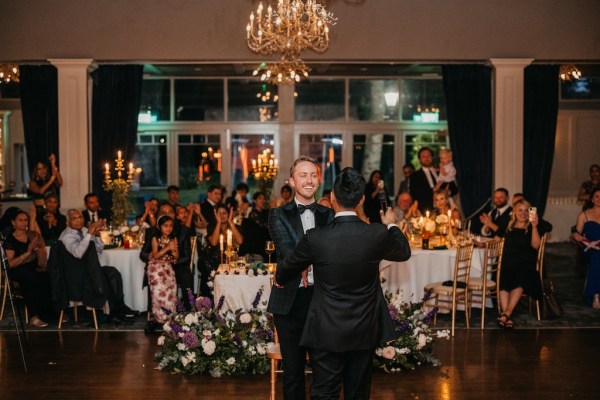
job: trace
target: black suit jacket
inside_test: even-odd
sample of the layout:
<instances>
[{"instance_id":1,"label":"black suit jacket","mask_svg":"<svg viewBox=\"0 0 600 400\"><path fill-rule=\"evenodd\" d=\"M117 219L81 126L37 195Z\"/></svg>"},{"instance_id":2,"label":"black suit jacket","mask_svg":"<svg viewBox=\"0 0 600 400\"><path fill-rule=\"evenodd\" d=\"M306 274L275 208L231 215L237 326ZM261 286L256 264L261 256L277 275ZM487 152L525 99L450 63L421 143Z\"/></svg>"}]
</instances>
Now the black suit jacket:
<instances>
[{"instance_id":1,"label":"black suit jacket","mask_svg":"<svg viewBox=\"0 0 600 400\"><path fill-rule=\"evenodd\" d=\"M410 184L409 182L410 193L413 199L414 200L418 201L419 206L419 210L423 213L427 210L432 210L433 206L433 189L429 185L427 178L423 170L419 169L409 176ZM436 183L434 177L434 185Z\"/></svg>"},{"instance_id":2,"label":"black suit jacket","mask_svg":"<svg viewBox=\"0 0 600 400\"><path fill-rule=\"evenodd\" d=\"M285 283L294 279L309 264L313 264L315 280L315 289L300 344L309 348L332 352L339 352L374 349L379 343L394 339L394 330L379 280L379 264L382 259L394 261L404 261L410 258L411 252L407 239L397 227L388 228L381 224L366 224L356 216L336 217L332 224L308 231L301 240L293 252L278 265L276 276L278 282Z\"/></svg>"},{"instance_id":3,"label":"black suit jacket","mask_svg":"<svg viewBox=\"0 0 600 400\"><path fill-rule=\"evenodd\" d=\"M214 206L206 200L205 201L201 203L200 208L201 206L201 212L204 217L209 225L212 224L216 224L216 219L214 213Z\"/></svg>"},{"instance_id":4,"label":"black suit jacket","mask_svg":"<svg viewBox=\"0 0 600 400\"><path fill-rule=\"evenodd\" d=\"M278 263L291 253L304 234L301 218L295 201L291 201L277 208L270 210L269 217L269 230L271 237L275 244ZM273 285L267 309L270 313L285 315L289 313L295 299L296 293L301 281L301 271L311 263L308 263L286 283L281 289ZM323 226L329 223L333 220L333 211L330 209L321 205L317 205L315 216L315 227Z\"/></svg>"},{"instance_id":5,"label":"black suit jacket","mask_svg":"<svg viewBox=\"0 0 600 400\"><path fill-rule=\"evenodd\" d=\"M89 226L90 222L90 218L91 218L89 210L85 209L82 212L82 214L84 219L84 223L86 227ZM100 219L107 219L108 217L104 211L98 209L97 214L97 218Z\"/></svg>"}]
</instances>

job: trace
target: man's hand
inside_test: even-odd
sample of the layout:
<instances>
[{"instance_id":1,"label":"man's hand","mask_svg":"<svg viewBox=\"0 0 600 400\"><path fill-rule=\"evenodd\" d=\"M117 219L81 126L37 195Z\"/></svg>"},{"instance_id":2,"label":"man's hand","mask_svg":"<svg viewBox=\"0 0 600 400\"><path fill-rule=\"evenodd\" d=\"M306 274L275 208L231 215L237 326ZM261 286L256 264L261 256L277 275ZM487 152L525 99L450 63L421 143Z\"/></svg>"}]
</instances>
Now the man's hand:
<instances>
[{"instance_id":1,"label":"man's hand","mask_svg":"<svg viewBox=\"0 0 600 400\"><path fill-rule=\"evenodd\" d=\"M479 218L481 223L487 226L489 225L490 221L490 216L488 214L484 213L479 216Z\"/></svg>"},{"instance_id":2,"label":"man's hand","mask_svg":"<svg viewBox=\"0 0 600 400\"><path fill-rule=\"evenodd\" d=\"M384 225L395 224L395 215L392 209L393 208L388 207L385 213L381 210L380 209L381 220Z\"/></svg>"},{"instance_id":3,"label":"man's hand","mask_svg":"<svg viewBox=\"0 0 600 400\"><path fill-rule=\"evenodd\" d=\"M311 267L309 267L304 270L303 270L301 274L303 287L306 288L309 286L308 278L308 274L309 270Z\"/></svg>"}]
</instances>

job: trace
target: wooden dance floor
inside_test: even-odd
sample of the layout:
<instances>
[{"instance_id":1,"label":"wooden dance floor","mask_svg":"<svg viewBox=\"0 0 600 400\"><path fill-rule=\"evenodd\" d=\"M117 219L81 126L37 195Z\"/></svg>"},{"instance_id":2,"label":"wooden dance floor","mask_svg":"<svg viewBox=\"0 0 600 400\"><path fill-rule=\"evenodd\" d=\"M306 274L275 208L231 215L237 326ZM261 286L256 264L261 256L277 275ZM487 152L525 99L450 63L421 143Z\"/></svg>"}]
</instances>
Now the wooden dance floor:
<instances>
[{"instance_id":1,"label":"wooden dance floor","mask_svg":"<svg viewBox=\"0 0 600 400\"><path fill-rule=\"evenodd\" d=\"M371 398L380 400L403 399L598 399L597 368L600 357L600 329L520 329L510 332L493 329L483 331L459 329L454 339L437 343L434 353L443 363L441 367L423 366L414 371L391 374L380 372L374 374ZM181 376L155 370L156 363L153 359L158 335L146 336L140 331L121 332L29 332L28 374L24 373L15 332L0 332L0 400L19 399L205 399L268 399L269 376L252 376L237 378L215 378L204 376Z\"/></svg>"}]
</instances>

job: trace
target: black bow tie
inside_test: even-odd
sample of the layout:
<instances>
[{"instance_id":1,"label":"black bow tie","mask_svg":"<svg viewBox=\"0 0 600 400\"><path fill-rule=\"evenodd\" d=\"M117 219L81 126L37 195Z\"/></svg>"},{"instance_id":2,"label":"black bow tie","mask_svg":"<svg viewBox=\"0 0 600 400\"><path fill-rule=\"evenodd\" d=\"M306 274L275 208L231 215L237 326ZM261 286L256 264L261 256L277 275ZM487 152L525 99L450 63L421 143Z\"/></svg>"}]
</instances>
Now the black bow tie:
<instances>
[{"instance_id":1,"label":"black bow tie","mask_svg":"<svg viewBox=\"0 0 600 400\"><path fill-rule=\"evenodd\" d=\"M311 212L315 213L316 209L316 202L314 202L308 205L306 205L298 204L298 209L300 214L303 214L306 210L310 210Z\"/></svg>"}]
</instances>

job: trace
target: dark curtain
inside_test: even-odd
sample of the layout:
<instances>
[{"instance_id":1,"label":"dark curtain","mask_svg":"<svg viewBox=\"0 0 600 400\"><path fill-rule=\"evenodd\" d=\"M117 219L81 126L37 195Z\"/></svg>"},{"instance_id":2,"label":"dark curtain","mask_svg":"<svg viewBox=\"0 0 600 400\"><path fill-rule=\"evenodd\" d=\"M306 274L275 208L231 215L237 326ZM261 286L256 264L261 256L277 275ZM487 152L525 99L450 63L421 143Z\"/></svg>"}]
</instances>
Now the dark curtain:
<instances>
[{"instance_id":1,"label":"dark curtain","mask_svg":"<svg viewBox=\"0 0 600 400\"><path fill-rule=\"evenodd\" d=\"M92 187L94 192L100 195L102 209L110 211L110 195L102 191L104 163L109 162L113 171L114 169L117 150L123 151L123 157L128 163L133 160L134 150L136 140L143 76L143 66L137 65L102 65L91 73L93 84L92 111ZM127 171L127 163L125 167Z\"/></svg>"},{"instance_id":2,"label":"dark curtain","mask_svg":"<svg viewBox=\"0 0 600 400\"><path fill-rule=\"evenodd\" d=\"M454 163L457 170L457 179L464 216L468 217L484 204L489 199L492 192L492 162L493 158L492 139L492 68L481 65L444 65L443 69L443 80L447 109L448 128ZM479 230L480 224L478 217L473 217L471 226L474 231Z\"/></svg>"},{"instance_id":3,"label":"dark curtain","mask_svg":"<svg viewBox=\"0 0 600 400\"><path fill-rule=\"evenodd\" d=\"M30 175L33 176L33 166L40 161L49 166L48 156L53 152L57 159L57 164L60 169L58 139L58 88L57 71L55 67L50 65L35 66L31 65L19 65L20 75L21 102L24 132L26 150Z\"/></svg>"},{"instance_id":4,"label":"dark curtain","mask_svg":"<svg viewBox=\"0 0 600 400\"><path fill-rule=\"evenodd\" d=\"M559 97L559 78L559 65L532 65L525 68L524 83L524 122L523 163L523 193L526 199L533 205L537 207L540 217L544 214L547 198L554 153Z\"/></svg>"}]
</instances>

